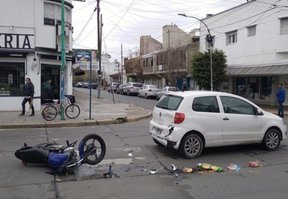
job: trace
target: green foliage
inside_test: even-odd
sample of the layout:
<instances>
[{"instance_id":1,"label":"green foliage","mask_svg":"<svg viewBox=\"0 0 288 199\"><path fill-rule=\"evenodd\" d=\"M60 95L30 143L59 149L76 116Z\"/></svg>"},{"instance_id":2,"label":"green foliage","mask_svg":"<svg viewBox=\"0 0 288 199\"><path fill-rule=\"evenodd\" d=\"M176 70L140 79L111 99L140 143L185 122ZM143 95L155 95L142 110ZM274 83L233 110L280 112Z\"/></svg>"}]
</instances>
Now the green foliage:
<instances>
[{"instance_id":1,"label":"green foliage","mask_svg":"<svg viewBox=\"0 0 288 199\"><path fill-rule=\"evenodd\" d=\"M210 58L210 53L211 52L207 51L203 53L200 52L193 56L191 67L192 69L192 76L193 80L197 83L201 90L203 88L206 90L210 90L210 84L211 86L210 79L211 75ZM212 66L213 72L212 70L213 80L213 90L218 90L218 89L223 82L227 80L226 70L227 66L226 62L226 56L223 51L217 49L213 51L212 56Z\"/></svg>"}]
</instances>

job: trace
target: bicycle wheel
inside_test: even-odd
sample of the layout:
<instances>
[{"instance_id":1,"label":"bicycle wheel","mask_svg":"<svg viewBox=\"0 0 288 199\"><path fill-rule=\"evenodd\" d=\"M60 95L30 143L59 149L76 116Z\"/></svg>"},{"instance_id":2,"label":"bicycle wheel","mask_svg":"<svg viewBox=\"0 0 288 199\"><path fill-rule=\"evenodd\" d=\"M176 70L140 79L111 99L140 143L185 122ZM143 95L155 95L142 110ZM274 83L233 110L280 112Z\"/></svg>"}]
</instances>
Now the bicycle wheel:
<instances>
[{"instance_id":1,"label":"bicycle wheel","mask_svg":"<svg viewBox=\"0 0 288 199\"><path fill-rule=\"evenodd\" d=\"M47 105L42 111L42 115L43 119L45 119L47 121L51 121L55 119L58 113L57 112L56 106L55 108L53 105Z\"/></svg>"},{"instance_id":2,"label":"bicycle wheel","mask_svg":"<svg viewBox=\"0 0 288 199\"><path fill-rule=\"evenodd\" d=\"M73 119L77 118L80 114L80 109L78 105L74 104L70 104L66 107L65 112L65 114L68 118Z\"/></svg>"},{"instance_id":3,"label":"bicycle wheel","mask_svg":"<svg viewBox=\"0 0 288 199\"><path fill-rule=\"evenodd\" d=\"M95 134L88 134L90 135L86 135L81 141L78 148L79 152L79 155L82 160L83 157L83 163L86 163L90 165L94 165L97 164L103 160L106 152L106 146L104 141L99 135Z\"/></svg>"}]
</instances>

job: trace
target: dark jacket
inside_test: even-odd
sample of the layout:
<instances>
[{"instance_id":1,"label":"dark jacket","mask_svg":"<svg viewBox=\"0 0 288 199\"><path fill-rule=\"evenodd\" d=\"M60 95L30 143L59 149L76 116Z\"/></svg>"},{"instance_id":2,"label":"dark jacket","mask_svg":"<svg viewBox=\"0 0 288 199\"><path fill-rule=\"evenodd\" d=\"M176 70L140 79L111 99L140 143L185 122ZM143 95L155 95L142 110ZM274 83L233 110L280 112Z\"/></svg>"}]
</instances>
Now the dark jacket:
<instances>
[{"instance_id":1,"label":"dark jacket","mask_svg":"<svg viewBox=\"0 0 288 199\"><path fill-rule=\"evenodd\" d=\"M285 102L286 92L285 94L285 89L281 87L280 87L277 92L276 97L277 95L277 101L280 103L284 103Z\"/></svg>"},{"instance_id":2,"label":"dark jacket","mask_svg":"<svg viewBox=\"0 0 288 199\"><path fill-rule=\"evenodd\" d=\"M26 97L30 97L33 98L34 96L34 86L32 82L28 83L26 83L24 87L24 93Z\"/></svg>"}]
</instances>

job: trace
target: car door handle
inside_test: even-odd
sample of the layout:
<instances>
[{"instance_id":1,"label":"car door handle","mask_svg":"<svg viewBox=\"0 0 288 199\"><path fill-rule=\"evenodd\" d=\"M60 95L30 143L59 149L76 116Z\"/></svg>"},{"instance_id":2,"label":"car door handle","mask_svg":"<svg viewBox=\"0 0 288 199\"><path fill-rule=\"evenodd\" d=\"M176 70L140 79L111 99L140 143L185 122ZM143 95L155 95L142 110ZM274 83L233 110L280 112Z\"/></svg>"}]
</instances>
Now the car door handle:
<instances>
[{"instance_id":1,"label":"car door handle","mask_svg":"<svg viewBox=\"0 0 288 199\"><path fill-rule=\"evenodd\" d=\"M227 117L223 118L223 120L230 120L228 119L230 118Z\"/></svg>"}]
</instances>

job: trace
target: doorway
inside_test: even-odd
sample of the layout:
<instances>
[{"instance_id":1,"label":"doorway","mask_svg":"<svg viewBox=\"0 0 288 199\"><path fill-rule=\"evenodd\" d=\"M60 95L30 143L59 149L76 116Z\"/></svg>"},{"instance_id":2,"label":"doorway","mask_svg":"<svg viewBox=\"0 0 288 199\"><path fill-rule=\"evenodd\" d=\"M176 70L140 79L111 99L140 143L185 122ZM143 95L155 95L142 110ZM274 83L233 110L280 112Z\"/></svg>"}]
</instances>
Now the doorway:
<instances>
[{"instance_id":1,"label":"doorway","mask_svg":"<svg viewBox=\"0 0 288 199\"><path fill-rule=\"evenodd\" d=\"M51 79L51 84L53 92L53 95L54 99L59 100L60 94L60 65L59 65L41 64L41 103L43 103L42 96L43 92L44 94L43 88L43 84L49 79Z\"/></svg>"}]
</instances>

